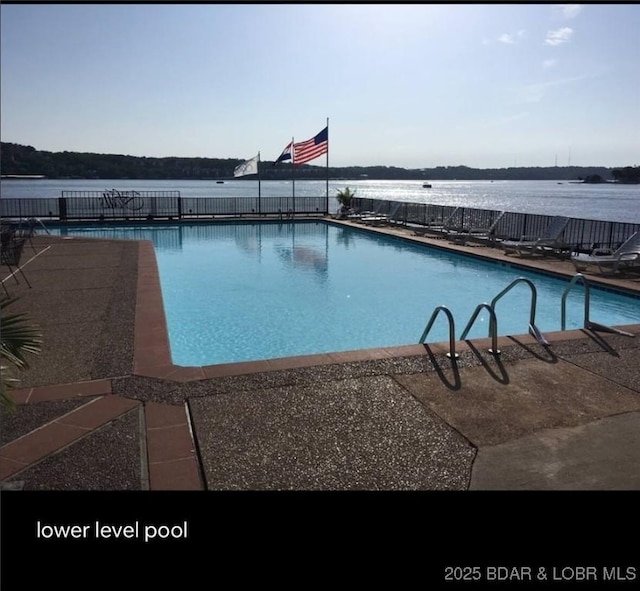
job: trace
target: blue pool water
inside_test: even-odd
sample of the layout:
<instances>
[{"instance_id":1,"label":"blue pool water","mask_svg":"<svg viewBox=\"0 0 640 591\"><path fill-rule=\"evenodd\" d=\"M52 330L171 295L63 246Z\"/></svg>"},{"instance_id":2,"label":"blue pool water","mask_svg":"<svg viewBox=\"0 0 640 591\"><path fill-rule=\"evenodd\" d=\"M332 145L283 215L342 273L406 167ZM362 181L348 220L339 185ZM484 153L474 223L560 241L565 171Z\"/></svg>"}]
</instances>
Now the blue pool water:
<instances>
[{"instance_id":1,"label":"blue pool water","mask_svg":"<svg viewBox=\"0 0 640 591\"><path fill-rule=\"evenodd\" d=\"M517 277L532 279L538 291L536 323L542 332L561 330L561 297L568 282L509 266L493 263L355 229L339 227L322 222L289 223L230 223L179 225L57 228L55 234L152 240L155 244L173 361L178 365L193 366L417 343L435 307L446 304L456 320L457 339L478 304L490 301ZM591 292L591 320L609 326L640 323L640 299L594 288ZM497 303L498 334L524 335L528 331L530 288L521 283ZM582 328L584 314L584 290L576 285L567 298L566 329ZM489 315L483 310L466 338L482 338L488 336ZM442 315L430 331L427 342L448 341L448 324Z\"/></svg>"}]
</instances>

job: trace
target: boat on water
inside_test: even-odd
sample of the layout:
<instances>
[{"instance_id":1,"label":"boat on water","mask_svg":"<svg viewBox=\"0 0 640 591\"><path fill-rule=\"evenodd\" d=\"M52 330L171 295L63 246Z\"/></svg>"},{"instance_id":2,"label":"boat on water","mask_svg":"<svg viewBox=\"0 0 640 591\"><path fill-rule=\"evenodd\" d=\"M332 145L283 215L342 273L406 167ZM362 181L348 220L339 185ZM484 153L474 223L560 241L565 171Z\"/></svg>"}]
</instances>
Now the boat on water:
<instances>
[{"instance_id":1,"label":"boat on water","mask_svg":"<svg viewBox=\"0 0 640 591\"><path fill-rule=\"evenodd\" d=\"M216 181L217 184L224 184L224 181L220 180Z\"/></svg>"},{"instance_id":2,"label":"boat on water","mask_svg":"<svg viewBox=\"0 0 640 591\"><path fill-rule=\"evenodd\" d=\"M429 183L425 183L427 182L423 183L423 188L432 188L432 185Z\"/></svg>"}]
</instances>

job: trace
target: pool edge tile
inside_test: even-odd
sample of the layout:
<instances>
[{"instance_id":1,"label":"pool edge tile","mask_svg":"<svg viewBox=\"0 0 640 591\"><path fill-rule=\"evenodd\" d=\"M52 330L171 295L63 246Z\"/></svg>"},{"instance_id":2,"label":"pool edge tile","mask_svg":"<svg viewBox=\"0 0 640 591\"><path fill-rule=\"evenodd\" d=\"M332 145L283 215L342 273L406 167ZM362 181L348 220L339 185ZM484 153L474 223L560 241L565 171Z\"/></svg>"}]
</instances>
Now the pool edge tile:
<instances>
[{"instance_id":1,"label":"pool edge tile","mask_svg":"<svg viewBox=\"0 0 640 591\"><path fill-rule=\"evenodd\" d=\"M164 366L172 365L169 339L156 254L152 241L139 241L138 252L138 271L135 316L134 343L134 368Z\"/></svg>"}]
</instances>

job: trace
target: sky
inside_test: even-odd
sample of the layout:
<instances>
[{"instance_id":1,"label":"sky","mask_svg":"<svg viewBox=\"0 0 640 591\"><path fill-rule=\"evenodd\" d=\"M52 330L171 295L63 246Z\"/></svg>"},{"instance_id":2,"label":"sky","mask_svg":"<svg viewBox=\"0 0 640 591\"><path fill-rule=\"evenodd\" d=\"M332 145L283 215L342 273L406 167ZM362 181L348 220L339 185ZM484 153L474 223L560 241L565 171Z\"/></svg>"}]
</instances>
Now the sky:
<instances>
[{"instance_id":1,"label":"sky","mask_svg":"<svg viewBox=\"0 0 640 591\"><path fill-rule=\"evenodd\" d=\"M477 168L557 166L640 166L640 4L133 4L0 4L0 134L2 141L28 145L40 150L102 153L152 157L200 157L275 160L289 142L309 140L329 124L329 166L393 166L412 169L462 165ZM309 163L324 167L325 155Z\"/></svg>"}]
</instances>

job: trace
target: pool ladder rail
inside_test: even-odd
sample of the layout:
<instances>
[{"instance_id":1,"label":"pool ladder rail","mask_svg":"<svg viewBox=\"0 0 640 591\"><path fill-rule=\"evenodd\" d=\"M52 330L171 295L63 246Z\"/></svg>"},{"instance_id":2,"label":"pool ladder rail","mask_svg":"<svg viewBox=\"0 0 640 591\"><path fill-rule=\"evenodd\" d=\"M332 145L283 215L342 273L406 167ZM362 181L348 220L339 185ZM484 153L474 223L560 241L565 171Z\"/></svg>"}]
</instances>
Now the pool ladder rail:
<instances>
[{"instance_id":1,"label":"pool ladder rail","mask_svg":"<svg viewBox=\"0 0 640 591\"><path fill-rule=\"evenodd\" d=\"M449 327L449 347L450 351L446 355L450 358L458 358L459 356L455 351L455 321L452 313L446 306L440 305L435 308L420 338L419 343L420 344L424 343L428 334L432 327L439 313L442 312L447 316Z\"/></svg>"},{"instance_id":2,"label":"pool ladder rail","mask_svg":"<svg viewBox=\"0 0 640 591\"><path fill-rule=\"evenodd\" d=\"M521 283L525 283L530 287L531 293L529 323L529 332L543 347L548 347L549 343L535 323L535 318L537 302L537 289L532 281L523 277L519 277L510 283L507 287L494 297L491 303L482 303L477 306L459 339L464 341L481 311L485 309L490 313L489 336L492 340L491 347L488 351L495 355L501 354L497 344L498 330L498 323L496 311L496 305L501 298L509 292L512 288ZM609 332L625 336L634 337L634 334L615 328L592 322L589 317L590 313L590 286L586 278L581 274L576 274L569 283L563 294L561 302L561 310L562 314L561 329L566 331L566 299L568 294L578 281L582 281L585 291L584 328L588 330ZM455 350L455 321L452 313L446 306L442 305L435 308L420 338L419 343L424 343L439 313L443 312L447 317L449 325L449 351L446 356L454 359L459 357Z\"/></svg>"},{"instance_id":3,"label":"pool ladder rail","mask_svg":"<svg viewBox=\"0 0 640 591\"><path fill-rule=\"evenodd\" d=\"M622 330L597 323L590 320L590 284L586 277L582 274L578 272L570 281L568 285L563 292L561 306L561 328L564 332L566 325L566 300L568 295L575 285L579 282L583 283L585 296L584 303L584 316L583 327L590 330L617 334L634 338L634 334Z\"/></svg>"}]
</instances>

